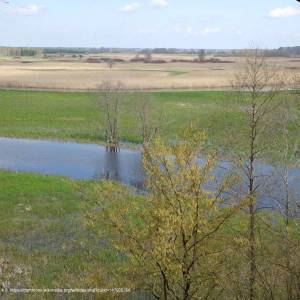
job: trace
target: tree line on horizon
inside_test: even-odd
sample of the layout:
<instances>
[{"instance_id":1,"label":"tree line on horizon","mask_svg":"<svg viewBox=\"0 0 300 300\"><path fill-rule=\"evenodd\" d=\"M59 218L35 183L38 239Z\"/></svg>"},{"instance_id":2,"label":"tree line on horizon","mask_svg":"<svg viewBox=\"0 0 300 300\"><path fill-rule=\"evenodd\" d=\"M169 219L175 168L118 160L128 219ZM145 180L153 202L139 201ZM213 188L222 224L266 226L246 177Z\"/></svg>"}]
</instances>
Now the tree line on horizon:
<instances>
[{"instance_id":1,"label":"tree line on horizon","mask_svg":"<svg viewBox=\"0 0 300 300\"><path fill-rule=\"evenodd\" d=\"M245 56L245 49L207 49L203 48L195 49L163 48L119 48L101 47L97 48L81 47L6 47L2 46L0 49L0 55L7 56L42 56L42 54L48 55L53 54L84 54L115 53L129 52L140 53L163 54L190 54L197 55L203 51L208 55L233 56ZM295 46L293 47L280 47L276 49L264 49L265 56L284 57L295 57L300 56L300 46Z\"/></svg>"}]
</instances>

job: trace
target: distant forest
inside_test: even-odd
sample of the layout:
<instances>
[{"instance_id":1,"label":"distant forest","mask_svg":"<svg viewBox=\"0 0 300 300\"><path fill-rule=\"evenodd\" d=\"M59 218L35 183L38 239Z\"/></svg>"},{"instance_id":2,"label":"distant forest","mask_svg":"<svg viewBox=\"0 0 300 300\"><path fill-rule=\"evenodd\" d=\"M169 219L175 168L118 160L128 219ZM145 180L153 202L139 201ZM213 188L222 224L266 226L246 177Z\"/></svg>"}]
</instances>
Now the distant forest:
<instances>
[{"instance_id":1,"label":"distant forest","mask_svg":"<svg viewBox=\"0 0 300 300\"><path fill-rule=\"evenodd\" d=\"M44 48L43 51L44 54L86 54L109 53L116 53L129 52L142 53L165 54L197 54L202 51L205 50L206 54L213 54L223 56L239 55L243 55L245 50L236 49L188 49L166 48L147 48L143 49L137 48L106 48L103 47L99 48ZM270 49L266 50L266 55L273 56L300 56L300 46L296 46L294 47L281 47L277 49Z\"/></svg>"},{"instance_id":2,"label":"distant forest","mask_svg":"<svg viewBox=\"0 0 300 300\"><path fill-rule=\"evenodd\" d=\"M188 49L166 48L147 48L143 49L139 48L107 48L103 47L99 48L95 48L57 47L48 47L44 48L32 47L0 47L0 55L5 56L31 56L54 55L65 55L69 54L78 55L83 55L105 53L121 53L128 52L141 53L164 54L198 54L204 51L207 55L230 56L241 56L245 53L245 49ZM300 46L293 47L282 47L275 49L266 49L264 53L268 56L273 56L296 57L300 56Z\"/></svg>"}]
</instances>

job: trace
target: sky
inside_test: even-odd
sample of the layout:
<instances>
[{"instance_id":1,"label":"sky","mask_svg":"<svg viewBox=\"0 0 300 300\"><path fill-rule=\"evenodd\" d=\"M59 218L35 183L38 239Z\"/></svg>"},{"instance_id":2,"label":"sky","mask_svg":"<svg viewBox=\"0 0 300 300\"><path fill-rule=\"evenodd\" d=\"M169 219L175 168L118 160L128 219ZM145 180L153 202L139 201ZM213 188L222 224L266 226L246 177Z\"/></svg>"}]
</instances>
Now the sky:
<instances>
[{"instance_id":1,"label":"sky","mask_svg":"<svg viewBox=\"0 0 300 300\"><path fill-rule=\"evenodd\" d=\"M214 1L210 0L43 0L8 0L0 0L0 46L11 46L46 47L50 46L69 47L111 47L134 48L154 48L158 47L222 49L243 48L248 47L253 44L266 48L276 48L282 46L291 46L300 45L300 3L295 0L218 0Z\"/></svg>"}]
</instances>

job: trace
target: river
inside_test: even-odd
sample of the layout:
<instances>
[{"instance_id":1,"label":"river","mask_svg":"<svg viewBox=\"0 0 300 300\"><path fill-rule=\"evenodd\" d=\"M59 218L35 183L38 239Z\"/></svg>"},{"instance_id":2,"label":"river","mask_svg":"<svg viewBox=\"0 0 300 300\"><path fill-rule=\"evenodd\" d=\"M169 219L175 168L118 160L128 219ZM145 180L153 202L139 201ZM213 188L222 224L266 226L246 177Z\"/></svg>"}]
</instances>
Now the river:
<instances>
[{"instance_id":1,"label":"river","mask_svg":"<svg viewBox=\"0 0 300 300\"><path fill-rule=\"evenodd\" d=\"M74 179L79 179L84 180L93 179L97 180L106 179L117 181L140 190L144 190L144 173L141 160L141 152L127 149L122 149L118 152L114 152L106 151L106 147L93 144L81 144L73 142L49 141L28 139L0 138L0 169L7 170L25 172L32 172L47 175L65 176ZM283 187L282 182L275 166L258 162L256 169L259 175L258 206L263 207L277 209L280 201L283 197ZM289 169L290 192L296 198L300 193L300 169L296 168ZM232 169L231 164L225 161L220 161L214 175L219 179L227 172Z\"/></svg>"}]
</instances>

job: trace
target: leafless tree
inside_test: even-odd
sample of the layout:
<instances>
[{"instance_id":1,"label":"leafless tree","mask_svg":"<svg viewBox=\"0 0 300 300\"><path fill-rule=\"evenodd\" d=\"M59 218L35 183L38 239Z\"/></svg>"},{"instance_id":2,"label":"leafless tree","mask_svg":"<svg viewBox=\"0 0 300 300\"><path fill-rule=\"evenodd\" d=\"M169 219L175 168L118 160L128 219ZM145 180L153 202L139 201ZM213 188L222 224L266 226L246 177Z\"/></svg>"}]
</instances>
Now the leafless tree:
<instances>
[{"instance_id":1,"label":"leafless tree","mask_svg":"<svg viewBox=\"0 0 300 300\"><path fill-rule=\"evenodd\" d=\"M201 62L205 61L206 53L207 52L203 49L200 49L198 52L198 60Z\"/></svg>"},{"instance_id":2,"label":"leafless tree","mask_svg":"<svg viewBox=\"0 0 300 300\"><path fill-rule=\"evenodd\" d=\"M111 151L118 151L119 147L119 128L120 110L120 106L124 96L124 87L121 82L113 83L108 81L104 81L100 86L100 103L104 108L105 117L106 125L105 133L107 148Z\"/></svg>"},{"instance_id":3,"label":"leafless tree","mask_svg":"<svg viewBox=\"0 0 300 300\"><path fill-rule=\"evenodd\" d=\"M148 50L144 52L145 60L150 61L152 60L152 52L149 50Z\"/></svg>"},{"instance_id":4,"label":"leafless tree","mask_svg":"<svg viewBox=\"0 0 300 300\"><path fill-rule=\"evenodd\" d=\"M107 62L107 66L108 66L110 70L114 67L115 63L115 61L113 59L109 59Z\"/></svg>"},{"instance_id":5,"label":"leafless tree","mask_svg":"<svg viewBox=\"0 0 300 300\"><path fill-rule=\"evenodd\" d=\"M298 95L295 91L299 83L297 76L293 75L286 81L286 87L292 88L289 92L285 90L279 107L276 110L272 119L273 126L270 133L274 137L274 141L273 145L278 153L278 160L276 168L277 181L276 184L282 188L282 191L276 199L279 204L281 213L283 216L284 221L283 225L277 228L277 236L279 240L278 245L278 253L273 264L280 267L279 273L281 278L283 279L286 299L300 299L300 258L299 254L300 248L300 243L299 239L300 231L300 224L297 217L297 213L299 206L299 198L293 189L290 181L291 175L291 167L299 164L299 143L296 138L299 134L299 127L290 125L297 124L299 117L299 111L295 108L297 107ZM290 233L294 231L294 235ZM297 237L295 239L295 232Z\"/></svg>"},{"instance_id":6,"label":"leafless tree","mask_svg":"<svg viewBox=\"0 0 300 300\"><path fill-rule=\"evenodd\" d=\"M233 82L233 88L236 92L240 101L245 103L245 109L247 118L246 123L248 134L248 145L245 151L246 155L242 155L238 154L238 162L243 171L243 175L246 181L247 190L245 196L248 202L248 209L249 221L247 237L248 243L247 259L249 265L248 278L248 299L252 300L256 298L257 270L258 270L257 261L257 238L256 233L257 222L256 218L257 214L256 202L257 192L259 186L257 181L258 177L256 166L257 161L265 149L262 139L266 124L265 121L266 116L271 112L274 106L274 99L279 90L279 80L278 73L275 67L268 64L263 52L259 49L255 49L247 53L246 60L239 72L238 71Z\"/></svg>"},{"instance_id":7,"label":"leafless tree","mask_svg":"<svg viewBox=\"0 0 300 300\"><path fill-rule=\"evenodd\" d=\"M143 143L144 146L149 144L159 133L160 130L162 126L162 124L166 117L164 113L162 111L156 119L152 116L151 112L153 111L153 99L150 94L143 93L143 99L141 99L137 105L136 110L137 115L139 120L140 128L140 132L142 137Z\"/></svg>"}]
</instances>

